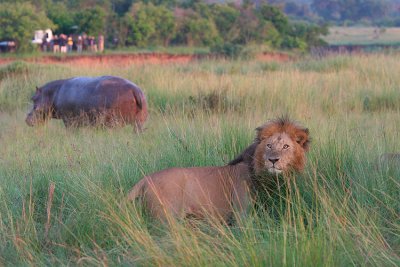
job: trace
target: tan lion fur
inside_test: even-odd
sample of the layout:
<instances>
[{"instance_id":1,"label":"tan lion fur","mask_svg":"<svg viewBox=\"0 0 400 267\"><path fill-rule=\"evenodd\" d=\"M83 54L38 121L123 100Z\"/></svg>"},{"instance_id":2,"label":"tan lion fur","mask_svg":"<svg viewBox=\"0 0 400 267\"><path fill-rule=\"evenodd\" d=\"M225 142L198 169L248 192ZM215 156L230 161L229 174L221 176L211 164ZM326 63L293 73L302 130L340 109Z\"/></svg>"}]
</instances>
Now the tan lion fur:
<instances>
[{"instance_id":1,"label":"tan lion fur","mask_svg":"<svg viewBox=\"0 0 400 267\"><path fill-rule=\"evenodd\" d=\"M135 185L128 195L128 199L132 200L141 197L145 205L154 217L164 220L169 214L179 218L192 217L202 218L210 215L226 221L231 217L234 211L245 212L251 203L252 196L253 178L257 175L264 175L274 177L278 174L295 171L299 172L303 170L305 163L305 154L309 146L309 136L308 129L302 127L285 118L271 121L257 129L257 135L254 142L237 157L226 166L214 167L170 168L146 176Z\"/></svg>"}]
</instances>

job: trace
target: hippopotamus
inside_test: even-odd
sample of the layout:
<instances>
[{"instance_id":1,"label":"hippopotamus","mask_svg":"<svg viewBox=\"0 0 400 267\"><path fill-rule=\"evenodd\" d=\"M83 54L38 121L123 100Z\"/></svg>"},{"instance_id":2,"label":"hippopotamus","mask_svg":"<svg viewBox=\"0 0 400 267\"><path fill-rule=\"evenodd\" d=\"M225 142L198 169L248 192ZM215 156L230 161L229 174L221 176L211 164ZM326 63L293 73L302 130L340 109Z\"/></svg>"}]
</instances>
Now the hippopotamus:
<instances>
[{"instance_id":1,"label":"hippopotamus","mask_svg":"<svg viewBox=\"0 0 400 267\"><path fill-rule=\"evenodd\" d=\"M32 98L33 103L33 107L26 117L26 123L30 126L41 124L52 118L58 119L62 119L66 127L74 126L93 125L100 125L108 127L119 125L132 124L136 130L141 131L148 114L147 109L146 97L139 87L128 80L119 77L111 76L103 76L99 77L76 77L68 79L57 80L49 82L36 90Z\"/></svg>"}]
</instances>

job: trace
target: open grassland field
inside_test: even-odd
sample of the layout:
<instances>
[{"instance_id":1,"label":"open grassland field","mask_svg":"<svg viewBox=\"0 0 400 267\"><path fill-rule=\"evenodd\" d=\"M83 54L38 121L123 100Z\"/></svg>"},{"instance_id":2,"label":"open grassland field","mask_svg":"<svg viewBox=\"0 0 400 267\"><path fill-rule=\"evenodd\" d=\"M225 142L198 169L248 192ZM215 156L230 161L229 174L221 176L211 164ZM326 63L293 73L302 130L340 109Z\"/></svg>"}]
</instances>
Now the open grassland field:
<instances>
[{"instance_id":1,"label":"open grassland field","mask_svg":"<svg viewBox=\"0 0 400 267\"><path fill-rule=\"evenodd\" d=\"M400 54L332 57L319 60L307 58L295 62L221 61L199 61L183 64L111 66L106 64L85 65L24 63L18 62L0 66L0 265L86 265L196 266L400 266L400 171L393 168L378 168L377 159L381 153L400 151ZM162 225L148 217L138 204L126 203L127 191L145 174L174 166L201 166L225 164L253 141L256 127L282 114L288 114L308 127L313 138L305 172L288 180L282 190L268 200L266 209L254 211L231 227L214 222L196 222L197 226L183 222L173 222L169 225ZM131 80L139 85L147 95L150 113L144 134L135 135L131 126L117 129L65 129L61 121L53 120L43 127L29 128L24 121L26 112L30 107L29 100L36 87L51 80L81 75L94 76L106 74L117 75Z\"/></svg>"},{"instance_id":2,"label":"open grassland field","mask_svg":"<svg viewBox=\"0 0 400 267\"><path fill-rule=\"evenodd\" d=\"M400 45L400 28L398 27L378 28L380 27L329 27L329 34L324 38L329 44L334 45Z\"/></svg>"}]
</instances>

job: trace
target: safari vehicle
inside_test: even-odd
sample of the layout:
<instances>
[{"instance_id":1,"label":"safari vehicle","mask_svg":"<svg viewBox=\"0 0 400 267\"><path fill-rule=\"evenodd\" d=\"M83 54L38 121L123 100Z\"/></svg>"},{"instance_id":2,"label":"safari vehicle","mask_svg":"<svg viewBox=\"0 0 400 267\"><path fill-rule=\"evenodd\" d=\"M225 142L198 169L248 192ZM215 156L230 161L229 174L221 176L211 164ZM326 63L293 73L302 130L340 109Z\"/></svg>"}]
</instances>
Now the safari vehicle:
<instances>
[{"instance_id":1,"label":"safari vehicle","mask_svg":"<svg viewBox=\"0 0 400 267\"><path fill-rule=\"evenodd\" d=\"M53 34L51 29L50 29L43 30L36 30L34 36L33 40L31 42L34 44L39 44L39 45L43 43L43 39L46 38L46 41L49 42L53 39Z\"/></svg>"}]
</instances>

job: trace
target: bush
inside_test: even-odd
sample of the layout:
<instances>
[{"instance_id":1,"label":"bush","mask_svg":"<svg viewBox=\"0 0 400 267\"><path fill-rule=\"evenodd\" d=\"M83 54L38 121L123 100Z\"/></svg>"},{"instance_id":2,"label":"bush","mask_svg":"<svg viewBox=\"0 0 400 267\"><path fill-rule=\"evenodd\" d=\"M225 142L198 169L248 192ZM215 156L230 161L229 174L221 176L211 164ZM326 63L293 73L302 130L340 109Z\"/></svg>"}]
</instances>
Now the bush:
<instances>
[{"instance_id":1,"label":"bush","mask_svg":"<svg viewBox=\"0 0 400 267\"><path fill-rule=\"evenodd\" d=\"M240 55L243 49L243 45L230 43L223 43L221 44L217 44L212 47L211 48L211 52L217 54L217 55L221 55L225 57L232 58L238 58Z\"/></svg>"},{"instance_id":2,"label":"bush","mask_svg":"<svg viewBox=\"0 0 400 267\"><path fill-rule=\"evenodd\" d=\"M0 81L6 77L28 72L29 70L29 64L26 63L21 61L15 61L1 68L0 69Z\"/></svg>"},{"instance_id":3,"label":"bush","mask_svg":"<svg viewBox=\"0 0 400 267\"><path fill-rule=\"evenodd\" d=\"M211 47L211 52L217 55L232 59L237 59L239 58L244 59L248 59L254 57L254 55L253 51L245 46L240 44L230 43L221 43L223 44L218 44Z\"/></svg>"},{"instance_id":4,"label":"bush","mask_svg":"<svg viewBox=\"0 0 400 267\"><path fill-rule=\"evenodd\" d=\"M375 112L386 111L391 110L396 111L400 110L400 97L389 93L390 94L386 94L377 96L365 96L364 100L363 101L363 111L368 112Z\"/></svg>"},{"instance_id":5,"label":"bush","mask_svg":"<svg viewBox=\"0 0 400 267\"><path fill-rule=\"evenodd\" d=\"M188 105L195 109L189 113L194 113L194 111L199 109L207 112L216 113L224 113L230 111L241 111L243 108L243 100L241 104L241 102L235 100L228 97L226 88L221 90L216 90L206 93L200 93L196 96L190 96L188 100L190 104Z\"/></svg>"}]
</instances>

